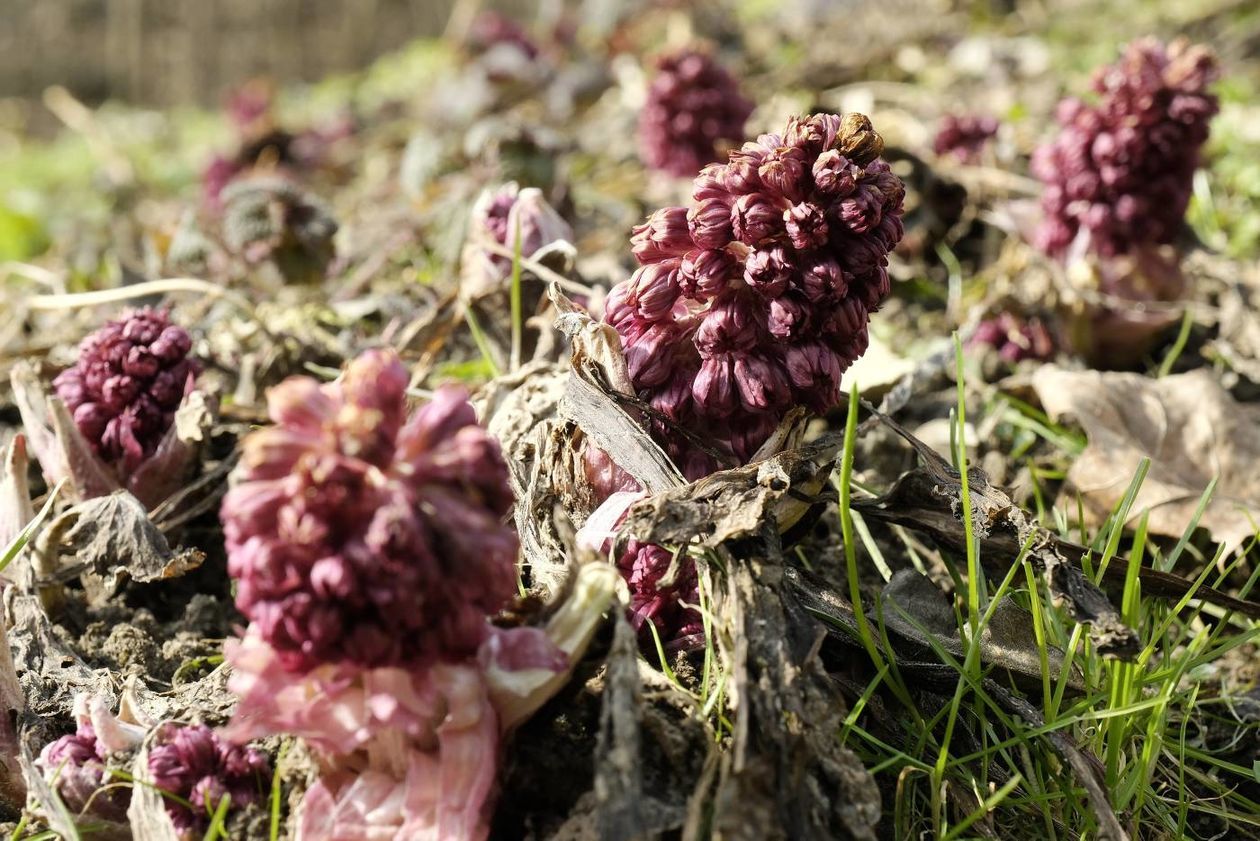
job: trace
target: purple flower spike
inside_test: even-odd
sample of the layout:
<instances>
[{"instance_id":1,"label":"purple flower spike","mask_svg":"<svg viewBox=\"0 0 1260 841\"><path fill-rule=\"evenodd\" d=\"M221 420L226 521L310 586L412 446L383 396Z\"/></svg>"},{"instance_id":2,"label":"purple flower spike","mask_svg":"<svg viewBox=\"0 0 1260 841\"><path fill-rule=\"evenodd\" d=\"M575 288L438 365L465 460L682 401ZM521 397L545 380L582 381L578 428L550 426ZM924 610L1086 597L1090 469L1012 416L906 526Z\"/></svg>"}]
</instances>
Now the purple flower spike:
<instances>
[{"instance_id":1,"label":"purple flower spike","mask_svg":"<svg viewBox=\"0 0 1260 841\"><path fill-rule=\"evenodd\" d=\"M162 726L149 750L148 766L153 786L190 803L191 808L174 798L164 798L165 806L177 830L183 833L204 831L223 798L230 797L231 809L259 801L261 793L271 788L271 768L266 756L256 749L227 742L205 725L185 726L169 723Z\"/></svg>"},{"instance_id":2,"label":"purple flower spike","mask_svg":"<svg viewBox=\"0 0 1260 841\"><path fill-rule=\"evenodd\" d=\"M132 473L155 452L173 423L175 411L191 387L200 365L188 356L192 342L186 330L170 322L168 311L143 308L105 325L81 342L77 364L54 379L56 393L71 414L80 433L97 456L122 476Z\"/></svg>"},{"instance_id":3,"label":"purple flower spike","mask_svg":"<svg viewBox=\"0 0 1260 841\"><path fill-rule=\"evenodd\" d=\"M352 663L362 666L411 665L474 653L490 629L484 617L498 610L514 593L517 542L514 532L501 521L513 503L499 446L478 425L462 390L445 387L423 408L409 413L406 401L407 371L394 353L371 350L350 363L339 381L322 385L308 378L292 378L270 391L267 401L275 426L252 433L243 443L242 480L226 496L222 509L231 575L238 580L237 605L291 673L326 663Z\"/></svg>"},{"instance_id":4,"label":"purple flower spike","mask_svg":"<svg viewBox=\"0 0 1260 841\"><path fill-rule=\"evenodd\" d=\"M740 463L749 459L793 407L801 404L821 413L837 403L840 374L867 348L867 319L888 293L887 255L902 237L901 215L904 187L881 158L882 142L863 115L819 115L791 120L782 134L765 134L730 155L728 163L707 165L694 180L692 206L660 209L634 230L633 251L641 265L632 278L610 293L605 319L620 334L632 382L642 398ZM713 461L682 436L656 422L654 432L691 479L713 468Z\"/></svg>"},{"instance_id":5,"label":"purple flower spike","mask_svg":"<svg viewBox=\"0 0 1260 841\"><path fill-rule=\"evenodd\" d=\"M639 123L639 138L642 157L648 166L678 177L691 177L704 165L718 159L720 142L736 142L744 133L744 125L753 108L752 103L740 95L735 78L706 54L689 49L660 58Z\"/></svg>"},{"instance_id":6,"label":"purple flower spike","mask_svg":"<svg viewBox=\"0 0 1260 841\"><path fill-rule=\"evenodd\" d=\"M1107 258L1133 253L1146 246L1172 243L1180 230L1192 190L1193 173L1201 163L1201 149L1208 137L1210 119L1218 112L1218 98L1206 90L1218 75L1217 61L1209 49L1180 40L1166 46L1150 38L1131 43L1118 64L1098 70L1092 85L1099 98L1096 105L1069 98L1060 104L1057 117L1063 129L1055 141L1035 150L1031 169L1044 185L1041 204L1044 216L1035 244L1052 257L1063 259L1075 248Z\"/></svg>"}]
</instances>

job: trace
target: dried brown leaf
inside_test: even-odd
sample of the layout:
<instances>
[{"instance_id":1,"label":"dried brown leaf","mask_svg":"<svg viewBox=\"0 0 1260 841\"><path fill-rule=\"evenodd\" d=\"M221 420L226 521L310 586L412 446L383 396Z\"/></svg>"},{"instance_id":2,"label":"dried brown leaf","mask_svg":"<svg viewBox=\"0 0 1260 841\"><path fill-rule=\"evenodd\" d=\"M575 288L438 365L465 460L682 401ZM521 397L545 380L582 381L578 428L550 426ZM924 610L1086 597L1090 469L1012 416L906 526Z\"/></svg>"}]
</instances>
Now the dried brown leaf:
<instances>
[{"instance_id":1,"label":"dried brown leaf","mask_svg":"<svg viewBox=\"0 0 1260 841\"><path fill-rule=\"evenodd\" d=\"M1074 372L1047 365L1036 372L1032 383L1046 411L1052 418L1072 418L1084 429L1089 441L1087 449L1073 462L1067 480L1079 492L1094 523L1101 522L1125 495L1143 457L1151 460L1149 472L1130 510L1133 518L1149 510L1148 528L1153 535L1180 536L1191 521L1205 487L1216 477L1218 486L1199 523L1230 552L1255 535L1260 511L1260 473L1254 468L1260 457L1260 407L1239 404L1204 370L1156 379L1128 373L1086 371Z\"/></svg>"}]
</instances>

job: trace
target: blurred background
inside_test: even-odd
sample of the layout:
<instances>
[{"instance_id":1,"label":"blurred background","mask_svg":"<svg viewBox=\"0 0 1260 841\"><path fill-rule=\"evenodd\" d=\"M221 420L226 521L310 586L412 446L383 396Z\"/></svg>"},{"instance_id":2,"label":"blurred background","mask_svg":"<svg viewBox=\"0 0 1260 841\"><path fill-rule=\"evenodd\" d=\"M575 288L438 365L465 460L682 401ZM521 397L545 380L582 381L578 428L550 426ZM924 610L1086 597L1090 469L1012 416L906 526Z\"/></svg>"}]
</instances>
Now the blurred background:
<instances>
[{"instance_id":1,"label":"blurred background","mask_svg":"<svg viewBox=\"0 0 1260 841\"><path fill-rule=\"evenodd\" d=\"M49 85L62 85L87 105L115 98L142 105L216 104L224 93L251 78L265 75L281 82L316 81L330 74L358 69L415 39L438 36L474 12L473 6L513 11L524 5L523 0L503 0L475 4L462 0L3 0L0 4L0 98L38 98Z\"/></svg>"}]
</instances>

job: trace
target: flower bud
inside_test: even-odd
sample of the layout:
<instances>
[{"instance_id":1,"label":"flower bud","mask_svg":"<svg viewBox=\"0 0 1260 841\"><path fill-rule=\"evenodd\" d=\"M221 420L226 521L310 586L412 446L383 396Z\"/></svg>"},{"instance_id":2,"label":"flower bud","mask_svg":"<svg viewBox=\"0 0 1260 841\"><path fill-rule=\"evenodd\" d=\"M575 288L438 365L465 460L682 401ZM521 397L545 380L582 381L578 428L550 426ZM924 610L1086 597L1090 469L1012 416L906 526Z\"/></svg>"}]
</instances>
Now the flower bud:
<instances>
[{"instance_id":1,"label":"flower bud","mask_svg":"<svg viewBox=\"0 0 1260 841\"><path fill-rule=\"evenodd\" d=\"M793 278L795 268L786 250L778 245L767 248L755 249L748 256L745 263L744 280L753 290L768 298L776 298L784 292Z\"/></svg>"},{"instance_id":2,"label":"flower bud","mask_svg":"<svg viewBox=\"0 0 1260 841\"><path fill-rule=\"evenodd\" d=\"M823 210L818 205L806 202L794 205L783 212L783 217L787 234L794 248L800 251L807 251L822 247L827 241L829 231Z\"/></svg>"},{"instance_id":3,"label":"flower bud","mask_svg":"<svg viewBox=\"0 0 1260 841\"><path fill-rule=\"evenodd\" d=\"M735 238L749 246L756 246L781 234L784 229L783 209L767 195L762 193L740 195L732 211L733 230Z\"/></svg>"},{"instance_id":4,"label":"flower bud","mask_svg":"<svg viewBox=\"0 0 1260 841\"><path fill-rule=\"evenodd\" d=\"M695 250L688 253L683 259L679 273L679 283L681 291L686 297L701 301L707 301L726 289L730 280L738 270L736 260L727 250Z\"/></svg>"},{"instance_id":5,"label":"flower bud","mask_svg":"<svg viewBox=\"0 0 1260 841\"><path fill-rule=\"evenodd\" d=\"M732 236L731 208L724 199L710 198L698 202L688 211L687 218L691 238L697 247L707 249L719 249L730 243Z\"/></svg>"},{"instance_id":6,"label":"flower bud","mask_svg":"<svg viewBox=\"0 0 1260 841\"><path fill-rule=\"evenodd\" d=\"M833 148L822 153L813 164L812 173L817 191L823 196L836 197L844 197L852 194L855 189L860 170Z\"/></svg>"},{"instance_id":7,"label":"flower bud","mask_svg":"<svg viewBox=\"0 0 1260 841\"><path fill-rule=\"evenodd\" d=\"M758 174L766 191L780 195L789 201L797 202L804 198L807 185L806 178L808 164L805 150L797 146L780 146L773 150L764 160L758 168Z\"/></svg>"},{"instance_id":8,"label":"flower bud","mask_svg":"<svg viewBox=\"0 0 1260 841\"><path fill-rule=\"evenodd\" d=\"M670 258L680 257L694 246L690 232L687 209L680 207L670 207L656 211L642 224L635 227L631 240L633 253L641 264L647 264Z\"/></svg>"}]
</instances>

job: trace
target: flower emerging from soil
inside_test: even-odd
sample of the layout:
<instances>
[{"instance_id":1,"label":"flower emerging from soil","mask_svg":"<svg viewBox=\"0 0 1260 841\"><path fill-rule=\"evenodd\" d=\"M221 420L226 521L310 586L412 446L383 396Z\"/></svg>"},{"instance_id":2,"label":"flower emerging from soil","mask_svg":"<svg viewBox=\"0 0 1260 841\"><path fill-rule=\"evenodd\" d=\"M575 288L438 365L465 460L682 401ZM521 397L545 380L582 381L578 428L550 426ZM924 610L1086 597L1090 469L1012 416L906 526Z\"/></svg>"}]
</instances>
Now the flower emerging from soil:
<instances>
[{"instance_id":1,"label":"flower emerging from soil","mask_svg":"<svg viewBox=\"0 0 1260 841\"><path fill-rule=\"evenodd\" d=\"M498 245L514 255L518 251L523 258L558 264L549 268L565 268L574 256L571 244L574 234L572 228L548 202L538 188L521 188L513 181L500 187L484 191L472 208L467 241L461 256L461 292L469 301L497 292L506 292L512 272L513 257L491 251L486 245Z\"/></svg>"},{"instance_id":2,"label":"flower emerging from soil","mask_svg":"<svg viewBox=\"0 0 1260 841\"><path fill-rule=\"evenodd\" d=\"M1053 357L1055 349L1054 339L1040 318L1035 317L1023 319L1006 311L981 322L969 340L968 345L985 345L993 347L1001 359L1009 363L1016 363L1026 359L1046 361Z\"/></svg>"},{"instance_id":3,"label":"flower emerging from soil","mask_svg":"<svg viewBox=\"0 0 1260 841\"><path fill-rule=\"evenodd\" d=\"M936 154L942 156L948 155L963 163L974 163L978 161L986 145L997 135L999 124L994 117L968 114L960 115L950 114L942 119L934 139L933 147Z\"/></svg>"},{"instance_id":4,"label":"flower emerging from soil","mask_svg":"<svg viewBox=\"0 0 1260 841\"><path fill-rule=\"evenodd\" d=\"M166 809L178 831L185 833L204 830L225 796L229 798L233 809L259 801L261 793L270 788L271 768L266 756L256 749L227 742L205 725L182 725L167 723L161 727L149 748L148 765L152 783L159 789L178 798L165 798Z\"/></svg>"},{"instance_id":5,"label":"flower emerging from soil","mask_svg":"<svg viewBox=\"0 0 1260 841\"><path fill-rule=\"evenodd\" d=\"M1193 174L1201 161L1201 149L1209 135L1209 122L1218 110L1218 99L1206 89L1218 76L1217 61L1209 49L1178 40L1167 46L1148 38L1131 43L1119 63L1098 70L1092 84L1100 100L1092 105L1072 97L1060 103L1057 116L1063 130L1053 143L1038 148L1032 160L1033 173L1045 184L1041 203L1045 216L1037 235L1037 245L1051 256L1062 258L1074 247L1106 257L1130 253L1141 246L1171 243L1180 231L1191 192Z\"/></svg>"},{"instance_id":6,"label":"flower emerging from soil","mask_svg":"<svg viewBox=\"0 0 1260 841\"><path fill-rule=\"evenodd\" d=\"M170 428L182 400L191 390L200 365L189 356L192 342L186 330L170 321L169 312L144 307L106 324L81 342L77 363L53 380L56 394L69 410L80 433L94 453L121 476L132 473L156 451Z\"/></svg>"},{"instance_id":7,"label":"flower emerging from soil","mask_svg":"<svg viewBox=\"0 0 1260 841\"><path fill-rule=\"evenodd\" d=\"M246 437L238 481L222 508L230 574L237 580L237 605L251 622L243 639L227 641L224 655L234 668L228 687L241 698L227 735L241 741L280 732L303 738L318 755L322 774L298 808L297 838L485 839L503 732L523 720L554 693L588 643L611 599L615 574L604 565L587 564L545 627L496 628L487 620L515 594L517 538L503 520L512 505L507 469L496 442L479 425L462 391L444 387L420 410L407 410L408 371L393 352L368 351L348 364L340 379L327 385L300 376L283 382L268 397L273 426Z\"/></svg>"},{"instance_id":8,"label":"flower emerging from soil","mask_svg":"<svg viewBox=\"0 0 1260 841\"><path fill-rule=\"evenodd\" d=\"M223 514L231 575L238 580L237 604L290 672L342 661L368 666L407 664L475 652L487 633L486 615L497 611L514 593L517 537L502 521L513 503L499 446L479 427L462 391L445 387L423 408L409 413L406 402L407 370L393 353L371 350L350 363L339 381L322 385L310 378L292 378L271 391L268 400L274 426L251 434L243 443L242 480L224 499Z\"/></svg>"},{"instance_id":9,"label":"flower emerging from soil","mask_svg":"<svg viewBox=\"0 0 1260 841\"><path fill-rule=\"evenodd\" d=\"M868 347L868 317L890 291L886 257L902 236L903 185L880 157L883 142L863 115L818 115L790 120L783 134L765 134L730 155L729 163L708 165L695 180L692 206L659 209L635 230L632 243L640 268L609 294L604 318L620 335L631 379L641 397L678 426L728 452L741 463L749 459L793 406L801 405L820 413L838 403L841 373ZM699 449L656 424L670 452L689 479L710 472L716 464Z\"/></svg>"},{"instance_id":10,"label":"flower emerging from soil","mask_svg":"<svg viewBox=\"0 0 1260 841\"><path fill-rule=\"evenodd\" d=\"M42 751L37 763L48 779L55 782L57 792L68 809L81 813L91 803L93 814L98 818L120 822L125 819L130 793L123 788L97 793L108 782L105 761L109 754L98 740L90 723L83 723L74 733L63 736L46 745Z\"/></svg>"},{"instance_id":11,"label":"flower emerging from soil","mask_svg":"<svg viewBox=\"0 0 1260 841\"><path fill-rule=\"evenodd\" d=\"M744 125L753 109L752 103L741 95L734 77L706 53L686 49L660 58L640 117L639 134L641 153L648 166L681 177L689 177L706 164L718 159L720 142L737 142L744 134Z\"/></svg>"},{"instance_id":12,"label":"flower emerging from soil","mask_svg":"<svg viewBox=\"0 0 1260 841\"><path fill-rule=\"evenodd\" d=\"M106 698L81 694L74 700L74 713L77 724L76 732L61 737L45 745L35 764L68 809L78 813L88 810L94 818L119 825L126 821L131 789L122 785L106 787L113 779L107 767L112 758L126 762L128 753L139 747L148 728L133 721L124 721L113 714Z\"/></svg>"}]
</instances>

